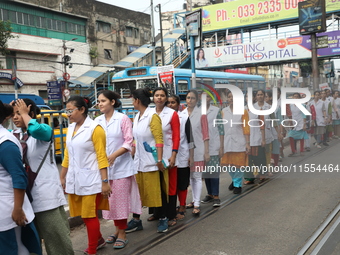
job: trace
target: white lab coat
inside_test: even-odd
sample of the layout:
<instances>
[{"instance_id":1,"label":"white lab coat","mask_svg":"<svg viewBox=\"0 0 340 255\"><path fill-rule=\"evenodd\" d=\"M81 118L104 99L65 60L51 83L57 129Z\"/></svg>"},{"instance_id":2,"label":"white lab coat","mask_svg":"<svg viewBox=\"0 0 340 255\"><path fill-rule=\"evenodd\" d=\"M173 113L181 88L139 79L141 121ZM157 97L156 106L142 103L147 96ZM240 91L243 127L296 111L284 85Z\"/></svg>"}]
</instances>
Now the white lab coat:
<instances>
[{"instance_id":1,"label":"white lab coat","mask_svg":"<svg viewBox=\"0 0 340 255\"><path fill-rule=\"evenodd\" d=\"M174 110L166 106L165 106L159 116L162 122L162 127L164 144L163 151L163 157L167 158L168 159L171 157L172 153L173 143L171 122L173 115L175 112ZM155 108L152 108L153 112L157 114Z\"/></svg>"},{"instance_id":2,"label":"white lab coat","mask_svg":"<svg viewBox=\"0 0 340 255\"><path fill-rule=\"evenodd\" d=\"M224 125L224 153L231 152L245 152L246 150L246 141L245 136L243 132L243 124L234 124L237 123L242 123L242 116L244 115L237 115L232 113L232 111L229 106L223 109L222 108L222 113L223 119L227 120L229 122L225 124ZM249 123L245 123L246 126ZM233 123L231 126L231 122Z\"/></svg>"},{"instance_id":3,"label":"white lab coat","mask_svg":"<svg viewBox=\"0 0 340 255\"><path fill-rule=\"evenodd\" d=\"M12 216L12 212L14 208L14 193L12 181L12 177L4 167L0 163L0 206L1 210L0 217L0 232L9 230L17 227L17 224L13 221ZM22 155L22 149L21 145L16 137L15 137L6 129L0 124L0 145L7 140L12 142L17 145ZM26 194L25 193L24 202L22 208L25 214L28 221L27 223L31 223L34 218L34 213L31 205Z\"/></svg>"},{"instance_id":4,"label":"white lab coat","mask_svg":"<svg viewBox=\"0 0 340 255\"><path fill-rule=\"evenodd\" d=\"M202 131L202 127L201 116L202 118L201 108L196 106L193 110L190 116L189 116L192 128L192 130L194 141L195 148L194 151L194 160L195 162L204 161L204 151L205 153L204 144Z\"/></svg>"},{"instance_id":5,"label":"white lab coat","mask_svg":"<svg viewBox=\"0 0 340 255\"><path fill-rule=\"evenodd\" d=\"M73 135L76 123L70 124L67 135L66 143L69 159L68 171L66 177L66 192L70 194L82 195L91 195L101 193L102 189L102 182L96 153L92 139L92 135L94 130L99 124L87 117L82 125L74 136Z\"/></svg>"},{"instance_id":6,"label":"white lab coat","mask_svg":"<svg viewBox=\"0 0 340 255\"><path fill-rule=\"evenodd\" d=\"M190 121L187 109L186 109L181 112L178 112L179 117L180 121L180 143L177 156L176 159L176 163L177 167L182 168L188 167L189 166L188 162L189 158L189 150L191 147L188 142L185 130L185 127L188 120Z\"/></svg>"},{"instance_id":7,"label":"white lab coat","mask_svg":"<svg viewBox=\"0 0 340 255\"><path fill-rule=\"evenodd\" d=\"M54 158L54 153L53 153L51 162L51 156L49 151L45 160L34 182L31 192L33 199L32 206L35 213L41 212L57 208L63 205L67 204L63 190L60 182L59 171ZM37 171L49 146L50 142L45 141L36 139L30 135L26 142L27 146L27 157L28 163L32 171L35 172ZM18 129L13 131L13 133L22 133L22 129ZM54 149L54 143L50 146Z\"/></svg>"},{"instance_id":8,"label":"white lab coat","mask_svg":"<svg viewBox=\"0 0 340 255\"><path fill-rule=\"evenodd\" d=\"M109 122L107 124L104 114L96 118L95 121L101 125L104 129L106 134L106 152L107 156L111 155L111 154L119 149L123 146L125 141L123 132L122 127L122 122L123 118L128 118L126 115L121 113L115 110ZM108 176L109 180L114 180L129 177L136 174L137 170L135 169L132 157L130 152L132 144L125 148L129 151L116 158L114 164L108 168ZM130 120L127 121L131 122ZM132 138L132 132L131 135Z\"/></svg>"},{"instance_id":9,"label":"white lab coat","mask_svg":"<svg viewBox=\"0 0 340 255\"><path fill-rule=\"evenodd\" d=\"M150 127L150 123L154 114L156 114L154 110L148 107L143 114L139 120L140 113L139 111L135 117L133 127L133 134L135 141L136 150L134 158L134 165L136 170L140 172L145 172L158 171L157 163L151 153L146 151L144 148L143 142L147 142L151 147L155 147L156 143L154 137L151 132ZM168 158L165 158L163 153L163 159L166 165L168 165Z\"/></svg>"},{"instance_id":10,"label":"white lab coat","mask_svg":"<svg viewBox=\"0 0 340 255\"><path fill-rule=\"evenodd\" d=\"M209 133L209 152L210 156L214 156L219 155L220 143L220 137L219 130L217 125L216 124L214 128L214 120L217 119L218 114L220 110L218 107L211 105L210 105L208 111L207 109L207 114Z\"/></svg>"},{"instance_id":11,"label":"white lab coat","mask_svg":"<svg viewBox=\"0 0 340 255\"><path fill-rule=\"evenodd\" d=\"M326 126L323 114L323 111L326 110L325 105L323 101L319 99L316 103L315 100L312 100L310 103L310 105L313 105L315 109L316 115L316 122L317 126Z\"/></svg>"}]
</instances>

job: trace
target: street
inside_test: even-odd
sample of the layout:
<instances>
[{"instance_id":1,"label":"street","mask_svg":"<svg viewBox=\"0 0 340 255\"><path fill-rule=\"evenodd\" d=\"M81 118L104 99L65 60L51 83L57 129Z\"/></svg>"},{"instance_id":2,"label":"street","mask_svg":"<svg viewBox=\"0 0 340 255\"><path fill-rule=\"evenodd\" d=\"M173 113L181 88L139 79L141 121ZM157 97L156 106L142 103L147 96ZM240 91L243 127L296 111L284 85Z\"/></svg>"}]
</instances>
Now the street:
<instances>
[{"instance_id":1,"label":"street","mask_svg":"<svg viewBox=\"0 0 340 255\"><path fill-rule=\"evenodd\" d=\"M235 195L227 189L231 181L228 173L221 174L220 187L220 196L222 203L220 208L213 208L211 204L201 204L201 217L193 217L189 208L184 220L180 221L165 234L156 233L157 221L147 222L148 213L146 207L142 216L144 230L127 234L129 244L123 250L113 250L111 245L107 245L96 253L99 254L217 254L221 255L258 254L285 254L289 255L298 253L301 249L339 203L339 190L338 179L339 173L334 170L331 174L329 171L301 173L295 172L275 174L273 178L265 183L245 186L241 195ZM338 158L340 147L340 140L332 140L329 147L320 149L314 148L303 157L283 158L283 165L295 165L297 170L299 165L314 164L325 166L339 164ZM81 254L87 244L86 228L82 225L73 229L71 233L72 240L76 254ZM338 235L340 228L336 228L326 241L318 254L339 254ZM101 229L104 238L112 234L114 229L112 221L101 220ZM187 203L191 198L191 192L189 188ZM205 185L203 184L202 199L205 195ZM290 149L286 146L285 155L288 155ZM314 254L310 250L305 254Z\"/></svg>"}]
</instances>

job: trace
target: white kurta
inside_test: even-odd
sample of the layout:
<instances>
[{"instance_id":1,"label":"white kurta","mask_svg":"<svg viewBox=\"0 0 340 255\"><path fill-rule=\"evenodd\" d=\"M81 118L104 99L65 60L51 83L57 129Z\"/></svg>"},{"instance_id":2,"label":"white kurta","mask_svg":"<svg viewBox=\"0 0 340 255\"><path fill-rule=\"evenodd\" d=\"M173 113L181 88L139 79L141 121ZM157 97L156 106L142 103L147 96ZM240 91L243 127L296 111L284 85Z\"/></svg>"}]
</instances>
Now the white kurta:
<instances>
[{"instance_id":1,"label":"white kurta","mask_svg":"<svg viewBox=\"0 0 340 255\"><path fill-rule=\"evenodd\" d=\"M126 115L121 113L115 110L109 122L107 124L104 114L96 118L95 121L101 125L105 131L106 135L106 153L108 157L110 155L122 147L123 147L129 151L116 158L113 165L108 168L108 176L109 180L112 180L124 178L131 176L137 173L137 171L134 166L133 160L130 152L132 144L124 147L125 140L124 137L124 132L122 129L122 122L124 118L127 118L129 123L131 123L131 129L133 125ZM132 138L132 132L129 136Z\"/></svg>"},{"instance_id":2,"label":"white kurta","mask_svg":"<svg viewBox=\"0 0 340 255\"><path fill-rule=\"evenodd\" d=\"M297 125L292 129L296 131L303 130L305 116L302 112L295 104L291 104L290 107L292 115L292 119L296 121L297 123Z\"/></svg>"},{"instance_id":3,"label":"white kurta","mask_svg":"<svg viewBox=\"0 0 340 255\"><path fill-rule=\"evenodd\" d=\"M204 161L204 154L205 150L204 147L204 143L202 131L202 125L201 116L202 118L201 108L200 108L196 106L193 110L190 116L189 116L191 123L193 135L195 148L194 151L194 160L195 162Z\"/></svg>"}]
</instances>

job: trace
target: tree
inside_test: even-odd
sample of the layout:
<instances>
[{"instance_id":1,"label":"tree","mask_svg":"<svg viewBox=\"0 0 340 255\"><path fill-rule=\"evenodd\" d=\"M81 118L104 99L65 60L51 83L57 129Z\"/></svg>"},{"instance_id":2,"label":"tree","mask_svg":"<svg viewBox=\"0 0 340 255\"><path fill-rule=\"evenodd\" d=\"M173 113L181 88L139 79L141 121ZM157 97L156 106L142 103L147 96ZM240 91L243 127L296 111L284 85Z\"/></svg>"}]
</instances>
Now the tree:
<instances>
[{"instance_id":1,"label":"tree","mask_svg":"<svg viewBox=\"0 0 340 255\"><path fill-rule=\"evenodd\" d=\"M11 26L9 21L4 21L0 20L0 54L5 55L6 55L10 52L7 49L8 46L7 43L9 39L13 38L15 37L11 34L12 30Z\"/></svg>"}]
</instances>

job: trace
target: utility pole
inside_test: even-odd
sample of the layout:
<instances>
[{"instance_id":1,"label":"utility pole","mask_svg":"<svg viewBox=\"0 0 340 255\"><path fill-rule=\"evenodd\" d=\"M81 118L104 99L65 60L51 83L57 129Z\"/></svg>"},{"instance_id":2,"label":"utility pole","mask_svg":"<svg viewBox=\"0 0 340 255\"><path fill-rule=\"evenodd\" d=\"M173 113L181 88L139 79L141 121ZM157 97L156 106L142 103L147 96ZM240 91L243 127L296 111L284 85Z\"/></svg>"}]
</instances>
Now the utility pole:
<instances>
[{"instance_id":1,"label":"utility pole","mask_svg":"<svg viewBox=\"0 0 340 255\"><path fill-rule=\"evenodd\" d=\"M160 26L161 42L161 53L162 65L163 67L165 63L164 58L164 53L163 38L162 20L161 8L161 4L158 4L159 17L160 21Z\"/></svg>"},{"instance_id":2,"label":"utility pole","mask_svg":"<svg viewBox=\"0 0 340 255\"><path fill-rule=\"evenodd\" d=\"M318 64L316 38L316 33L312 33L311 36L312 55L312 69L313 83L313 87L314 91L316 91L318 90L319 80L319 68Z\"/></svg>"},{"instance_id":3,"label":"utility pole","mask_svg":"<svg viewBox=\"0 0 340 255\"><path fill-rule=\"evenodd\" d=\"M154 13L153 0L151 0L151 38L152 36L151 44L153 48L152 51L152 66L155 66L156 61L155 60L155 55L156 57L155 50L155 39L154 22Z\"/></svg>"}]
</instances>

